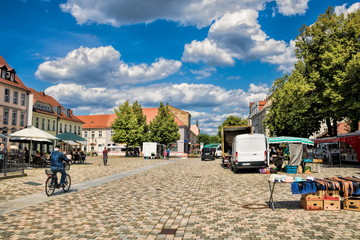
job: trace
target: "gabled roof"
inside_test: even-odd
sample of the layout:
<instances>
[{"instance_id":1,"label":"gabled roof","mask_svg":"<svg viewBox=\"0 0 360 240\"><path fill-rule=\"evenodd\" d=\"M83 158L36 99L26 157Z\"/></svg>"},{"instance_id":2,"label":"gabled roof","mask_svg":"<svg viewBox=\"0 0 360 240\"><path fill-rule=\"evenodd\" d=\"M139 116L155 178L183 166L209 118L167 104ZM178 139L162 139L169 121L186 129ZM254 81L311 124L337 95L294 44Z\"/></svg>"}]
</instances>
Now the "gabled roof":
<instances>
[{"instance_id":1,"label":"gabled roof","mask_svg":"<svg viewBox=\"0 0 360 240\"><path fill-rule=\"evenodd\" d=\"M106 114L102 115L88 115L76 116L84 122L83 128L110 128L113 121L117 118L116 114ZM158 108L144 108L142 109L143 113L146 117L147 124L148 124L155 118L158 113ZM175 116L174 115L174 119L178 126L185 126L185 124Z\"/></svg>"},{"instance_id":2,"label":"gabled roof","mask_svg":"<svg viewBox=\"0 0 360 240\"><path fill-rule=\"evenodd\" d=\"M117 114L106 114L102 115L84 115L76 116L85 123L82 127L85 128L110 128L112 123L117 116L115 115Z\"/></svg>"},{"instance_id":3,"label":"gabled roof","mask_svg":"<svg viewBox=\"0 0 360 240\"><path fill-rule=\"evenodd\" d=\"M199 135L200 131L200 130L197 125L191 125L190 131L191 130L197 137Z\"/></svg>"},{"instance_id":4,"label":"gabled roof","mask_svg":"<svg viewBox=\"0 0 360 240\"><path fill-rule=\"evenodd\" d=\"M0 78L0 83L3 83L12 86L17 87L24 90L28 90L27 88L18 76L15 73L15 80L14 82L6 79L1 78L1 75ZM0 67L6 66L4 67L6 67L8 71L14 71L13 68L10 67L2 56L0 56Z\"/></svg>"},{"instance_id":5,"label":"gabled roof","mask_svg":"<svg viewBox=\"0 0 360 240\"><path fill-rule=\"evenodd\" d=\"M37 103L35 102L40 102L48 104L52 106L53 107L60 107L61 109L66 111L68 109L66 109L56 100L51 96L47 95L43 92L38 92L35 90L31 88L27 88L34 97L33 100L33 104ZM74 122L85 123L72 113L72 111L70 111L70 117L68 117L66 113L65 115L62 111L59 115L56 111L48 112L42 110L36 109L32 110L35 112L56 116L63 120L72 121Z\"/></svg>"}]
</instances>

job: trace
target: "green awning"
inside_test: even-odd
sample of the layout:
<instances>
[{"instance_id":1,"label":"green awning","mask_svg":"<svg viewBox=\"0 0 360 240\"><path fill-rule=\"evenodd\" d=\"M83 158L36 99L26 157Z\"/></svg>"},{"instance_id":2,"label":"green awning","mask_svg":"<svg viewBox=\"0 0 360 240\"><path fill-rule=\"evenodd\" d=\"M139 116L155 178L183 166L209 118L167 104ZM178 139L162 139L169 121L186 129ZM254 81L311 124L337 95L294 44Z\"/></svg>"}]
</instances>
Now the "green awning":
<instances>
[{"instance_id":1,"label":"green awning","mask_svg":"<svg viewBox=\"0 0 360 240\"><path fill-rule=\"evenodd\" d=\"M208 144L203 147L215 148L219 146L220 145L222 144L219 143L210 143L212 144Z\"/></svg>"},{"instance_id":2,"label":"green awning","mask_svg":"<svg viewBox=\"0 0 360 240\"><path fill-rule=\"evenodd\" d=\"M82 137L71 132L65 132L67 133L63 133L55 136L60 140L65 141L87 141L86 139Z\"/></svg>"},{"instance_id":3,"label":"green awning","mask_svg":"<svg viewBox=\"0 0 360 240\"><path fill-rule=\"evenodd\" d=\"M311 140L306 138L294 137L290 137L282 136L280 137L270 137L268 138L269 142L269 144L273 144L288 143L299 143L309 145L314 145L314 142Z\"/></svg>"}]
</instances>

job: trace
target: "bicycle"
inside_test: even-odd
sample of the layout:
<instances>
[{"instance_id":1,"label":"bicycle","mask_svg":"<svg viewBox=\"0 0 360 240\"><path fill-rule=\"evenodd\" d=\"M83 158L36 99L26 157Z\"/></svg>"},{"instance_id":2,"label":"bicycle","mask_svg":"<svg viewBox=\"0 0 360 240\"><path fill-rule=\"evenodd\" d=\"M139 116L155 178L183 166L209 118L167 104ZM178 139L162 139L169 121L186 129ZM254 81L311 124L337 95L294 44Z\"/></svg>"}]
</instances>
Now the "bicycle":
<instances>
[{"instance_id":1,"label":"bicycle","mask_svg":"<svg viewBox=\"0 0 360 240\"><path fill-rule=\"evenodd\" d=\"M53 195L55 188L59 188L58 189L62 188L64 192L65 192L69 191L71 184L71 178L69 174L66 174L65 183L62 187L61 184L60 184L58 176L58 171L53 171L50 169L45 169L45 173L48 177L45 183L45 191L48 197L49 196ZM66 171L70 170L70 165L66 163L65 168Z\"/></svg>"}]
</instances>

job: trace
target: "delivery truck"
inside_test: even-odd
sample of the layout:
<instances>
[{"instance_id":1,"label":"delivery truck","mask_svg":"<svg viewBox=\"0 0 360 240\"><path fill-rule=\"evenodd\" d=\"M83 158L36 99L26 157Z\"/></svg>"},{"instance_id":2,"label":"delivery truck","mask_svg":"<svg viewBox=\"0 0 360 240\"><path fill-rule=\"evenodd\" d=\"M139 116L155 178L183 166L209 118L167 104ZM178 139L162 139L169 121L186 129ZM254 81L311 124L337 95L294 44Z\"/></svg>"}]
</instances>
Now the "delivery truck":
<instances>
[{"instance_id":1,"label":"delivery truck","mask_svg":"<svg viewBox=\"0 0 360 240\"><path fill-rule=\"evenodd\" d=\"M160 143L152 142L143 142L143 153L144 159L151 159L160 158L162 153L163 148L161 144Z\"/></svg>"},{"instance_id":2,"label":"delivery truck","mask_svg":"<svg viewBox=\"0 0 360 240\"><path fill-rule=\"evenodd\" d=\"M238 135L243 134L252 133L252 126L250 125L241 125L237 126L223 126L221 130L222 144L221 148L222 150L222 163L223 167L228 167L230 163L232 152L232 146L234 137Z\"/></svg>"}]
</instances>

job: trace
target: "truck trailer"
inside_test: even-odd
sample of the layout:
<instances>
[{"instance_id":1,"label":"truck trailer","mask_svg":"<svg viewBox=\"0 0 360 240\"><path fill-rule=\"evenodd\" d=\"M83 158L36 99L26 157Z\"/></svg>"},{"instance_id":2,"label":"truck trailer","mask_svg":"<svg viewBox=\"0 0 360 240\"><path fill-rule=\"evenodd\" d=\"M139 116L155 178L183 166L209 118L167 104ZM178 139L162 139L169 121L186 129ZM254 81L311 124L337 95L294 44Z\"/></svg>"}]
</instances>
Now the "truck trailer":
<instances>
[{"instance_id":1,"label":"truck trailer","mask_svg":"<svg viewBox=\"0 0 360 240\"><path fill-rule=\"evenodd\" d=\"M245 134L252 133L252 126L250 125L241 125L237 126L223 126L221 130L222 144L222 163L223 167L228 167L230 163L232 152L232 146L234 137L241 134Z\"/></svg>"}]
</instances>

